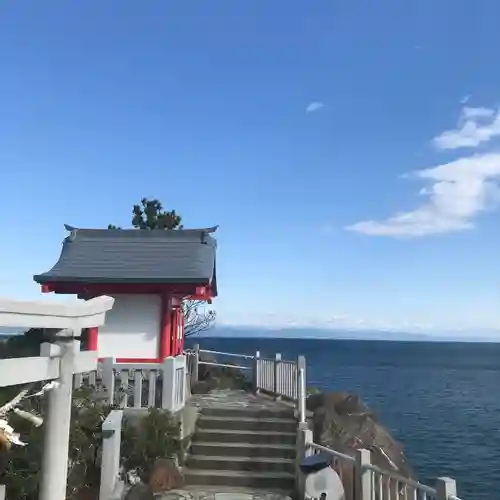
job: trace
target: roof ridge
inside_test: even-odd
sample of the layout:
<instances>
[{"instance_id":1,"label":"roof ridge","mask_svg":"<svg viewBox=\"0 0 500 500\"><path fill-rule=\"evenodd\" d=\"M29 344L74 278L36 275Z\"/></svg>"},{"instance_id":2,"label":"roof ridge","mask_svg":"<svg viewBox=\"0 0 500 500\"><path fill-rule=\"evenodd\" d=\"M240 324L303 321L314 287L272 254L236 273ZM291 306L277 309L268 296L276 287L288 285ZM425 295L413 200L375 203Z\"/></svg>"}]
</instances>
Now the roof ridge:
<instances>
[{"instance_id":1,"label":"roof ridge","mask_svg":"<svg viewBox=\"0 0 500 500\"><path fill-rule=\"evenodd\" d=\"M35 281L41 284L54 283L130 283L157 284L210 285L214 297L217 293L216 284L216 257L217 241L205 230L156 230L152 231L135 229L127 230L81 229L65 224L66 230L70 231L63 243L58 262L47 272L35 276Z\"/></svg>"},{"instance_id":2,"label":"roof ridge","mask_svg":"<svg viewBox=\"0 0 500 500\"><path fill-rule=\"evenodd\" d=\"M206 228L191 228L187 229L183 228L175 229L160 229L146 230L149 232L168 232L166 233L174 232L182 234L189 233L214 233L219 227L219 225ZM64 224L64 228L69 232L84 231L91 231L96 232L107 233L111 231L122 231L126 232L145 231L140 229L134 228L119 229L97 228L79 228L72 226L68 224Z\"/></svg>"}]
</instances>

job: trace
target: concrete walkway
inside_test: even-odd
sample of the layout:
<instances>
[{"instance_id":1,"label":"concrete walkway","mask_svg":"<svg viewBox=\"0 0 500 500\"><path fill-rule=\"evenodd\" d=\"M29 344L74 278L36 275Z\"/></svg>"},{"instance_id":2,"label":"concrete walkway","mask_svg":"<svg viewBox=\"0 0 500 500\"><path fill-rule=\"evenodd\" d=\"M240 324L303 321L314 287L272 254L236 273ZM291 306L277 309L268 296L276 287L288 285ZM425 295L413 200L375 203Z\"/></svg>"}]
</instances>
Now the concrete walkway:
<instances>
[{"instance_id":1,"label":"concrete walkway","mask_svg":"<svg viewBox=\"0 0 500 500\"><path fill-rule=\"evenodd\" d=\"M276 410L294 407L291 403L275 400L271 397L264 395L257 395L240 390L231 390L219 390L213 391L207 394L195 394L190 397L188 404L200 408L219 408L238 409L249 408L257 410Z\"/></svg>"}]
</instances>

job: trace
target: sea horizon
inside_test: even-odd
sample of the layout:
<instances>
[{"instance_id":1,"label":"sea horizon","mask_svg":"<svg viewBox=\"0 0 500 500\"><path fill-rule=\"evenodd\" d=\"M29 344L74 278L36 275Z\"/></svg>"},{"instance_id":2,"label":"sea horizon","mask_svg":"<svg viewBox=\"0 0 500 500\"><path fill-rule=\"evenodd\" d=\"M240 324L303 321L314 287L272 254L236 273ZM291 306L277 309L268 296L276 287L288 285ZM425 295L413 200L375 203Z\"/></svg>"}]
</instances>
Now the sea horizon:
<instances>
[{"instance_id":1,"label":"sea horizon","mask_svg":"<svg viewBox=\"0 0 500 500\"><path fill-rule=\"evenodd\" d=\"M500 331L487 329L479 329L476 335L447 332L443 333L424 333L384 330L364 330L332 329L317 327L296 327L240 326L220 325L191 337L202 338L222 339L227 338L250 339L279 339L288 340L292 339L309 340L341 340L364 341L411 342L436 343L489 343L496 344L500 342ZM0 327L0 339L5 339L11 336L23 334L28 329Z\"/></svg>"},{"instance_id":2,"label":"sea horizon","mask_svg":"<svg viewBox=\"0 0 500 500\"><path fill-rule=\"evenodd\" d=\"M349 340L372 341L415 342L448 343L500 343L500 332L492 329L479 329L476 334L452 333L454 332L436 333L413 332L382 330L365 330L331 329L316 327L254 327L222 325L198 334L198 338L236 338L240 339L265 338L284 339Z\"/></svg>"}]
</instances>

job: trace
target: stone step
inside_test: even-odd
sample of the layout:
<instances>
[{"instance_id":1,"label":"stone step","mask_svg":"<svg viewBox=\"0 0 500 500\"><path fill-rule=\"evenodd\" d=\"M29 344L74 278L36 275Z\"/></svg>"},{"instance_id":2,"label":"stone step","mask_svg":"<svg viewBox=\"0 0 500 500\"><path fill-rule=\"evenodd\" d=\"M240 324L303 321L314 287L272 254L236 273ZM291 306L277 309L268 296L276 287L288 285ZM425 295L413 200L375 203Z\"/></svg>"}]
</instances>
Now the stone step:
<instances>
[{"instance_id":1,"label":"stone step","mask_svg":"<svg viewBox=\"0 0 500 500\"><path fill-rule=\"evenodd\" d=\"M187 463L187 467L192 470L239 471L262 472L279 472L277 473L287 472L293 474L294 470L295 460L286 458L252 457L238 457L193 455L188 458Z\"/></svg>"},{"instance_id":2,"label":"stone step","mask_svg":"<svg viewBox=\"0 0 500 500\"><path fill-rule=\"evenodd\" d=\"M217 407L206 407L201 410L201 415L206 416L217 416L230 418L235 417L247 416L253 418L278 418L295 419L295 409L292 407L286 407L284 404L283 407L269 408L259 408L244 406L235 408Z\"/></svg>"},{"instance_id":3,"label":"stone step","mask_svg":"<svg viewBox=\"0 0 500 500\"><path fill-rule=\"evenodd\" d=\"M225 429L202 428L198 428L193 438L193 443L213 442L222 443L242 443L259 444L288 445L295 446L296 440L296 432L256 431L249 430L247 431L241 431L226 427Z\"/></svg>"},{"instance_id":4,"label":"stone step","mask_svg":"<svg viewBox=\"0 0 500 500\"><path fill-rule=\"evenodd\" d=\"M183 490L172 490L159 497L154 497L158 500L182 500L180 499L204 500L292 500L292 496L290 491L275 489L266 489L264 490L255 488L243 487L208 486L196 485L197 486L189 485L189 491Z\"/></svg>"},{"instance_id":5,"label":"stone step","mask_svg":"<svg viewBox=\"0 0 500 500\"><path fill-rule=\"evenodd\" d=\"M253 443L239 442L235 443L227 442L218 442L196 441L191 446L190 454L196 456L196 455L211 456L223 456L232 457L237 456L250 457L287 458L294 459L296 455L296 447L292 444L270 444L266 442L262 443Z\"/></svg>"},{"instance_id":6,"label":"stone step","mask_svg":"<svg viewBox=\"0 0 500 500\"><path fill-rule=\"evenodd\" d=\"M240 431L259 431L290 432L295 432L297 428L297 423L294 419L284 418L254 418L245 416L237 417L232 417L210 416L201 415L198 421L198 429L229 429Z\"/></svg>"},{"instance_id":7,"label":"stone step","mask_svg":"<svg viewBox=\"0 0 500 500\"><path fill-rule=\"evenodd\" d=\"M206 486L243 487L289 491L293 491L295 484L294 474L283 472L262 472L205 470L185 468L183 470L185 481L187 486L191 485L195 486L200 485Z\"/></svg>"}]
</instances>

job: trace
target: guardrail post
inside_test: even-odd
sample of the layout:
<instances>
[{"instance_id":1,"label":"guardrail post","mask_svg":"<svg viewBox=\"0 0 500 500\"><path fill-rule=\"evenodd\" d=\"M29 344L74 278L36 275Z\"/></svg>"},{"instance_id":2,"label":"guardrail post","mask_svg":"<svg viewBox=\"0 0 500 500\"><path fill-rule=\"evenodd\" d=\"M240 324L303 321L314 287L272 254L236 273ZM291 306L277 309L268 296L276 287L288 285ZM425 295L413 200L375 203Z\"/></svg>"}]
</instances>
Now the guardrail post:
<instances>
[{"instance_id":1,"label":"guardrail post","mask_svg":"<svg viewBox=\"0 0 500 500\"><path fill-rule=\"evenodd\" d=\"M307 397L306 390L307 392L306 375L306 364L304 356L299 356L297 363L297 391L298 399L299 421L301 423L306 423L306 403Z\"/></svg>"},{"instance_id":2,"label":"guardrail post","mask_svg":"<svg viewBox=\"0 0 500 500\"><path fill-rule=\"evenodd\" d=\"M253 380L253 384L256 395L260 392L260 386L259 388L260 378L259 373L260 365L259 361L260 355L260 351L256 351L254 360L253 365L253 372L252 376Z\"/></svg>"},{"instance_id":3,"label":"guardrail post","mask_svg":"<svg viewBox=\"0 0 500 500\"><path fill-rule=\"evenodd\" d=\"M75 373L73 377L73 388L76 390L80 389L82 387L83 383L83 374L81 373ZM0 495L0 500L2 500L2 499Z\"/></svg>"},{"instance_id":4,"label":"guardrail post","mask_svg":"<svg viewBox=\"0 0 500 500\"><path fill-rule=\"evenodd\" d=\"M178 411L184 408L186 400L186 382L185 384L186 377L187 361L186 356L181 355L174 358L175 362L174 383L176 384L175 391L175 396L174 400L175 402L175 406L174 410ZM179 372L181 376L177 376L177 372Z\"/></svg>"},{"instance_id":5,"label":"guardrail post","mask_svg":"<svg viewBox=\"0 0 500 500\"><path fill-rule=\"evenodd\" d=\"M162 379L162 399L161 404L162 408L172 412L175 406L175 396L176 390L175 386L176 382L175 377L176 372L175 359L174 357L166 357L163 362L161 367Z\"/></svg>"},{"instance_id":6,"label":"guardrail post","mask_svg":"<svg viewBox=\"0 0 500 500\"><path fill-rule=\"evenodd\" d=\"M307 425L299 424L297 431L296 448L296 480L297 498L301 500L304 499L305 493L305 477L300 468L300 463L305 456L309 456L312 454L312 450L309 445L313 442L313 432L307 428Z\"/></svg>"},{"instance_id":7,"label":"guardrail post","mask_svg":"<svg viewBox=\"0 0 500 500\"><path fill-rule=\"evenodd\" d=\"M99 500L109 500L115 490L116 484L119 479L120 463L121 433L121 427L123 414L123 410L112 410L102 425L103 444L102 448L101 469L101 480L100 485Z\"/></svg>"},{"instance_id":8,"label":"guardrail post","mask_svg":"<svg viewBox=\"0 0 500 500\"><path fill-rule=\"evenodd\" d=\"M436 500L448 500L450 496L457 496L457 491L456 482L454 479L446 477L441 477L436 479L436 491L437 493Z\"/></svg>"},{"instance_id":9,"label":"guardrail post","mask_svg":"<svg viewBox=\"0 0 500 500\"><path fill-rule=\"evenodd\" d=\"M192 358L191 371L191 384L195 385L198 381L199 373L199 354L200 348L199 344L195 344L194 347Z\"/></svg>"},{"instance_id":10,"label":"guardrail post","mask_svg":"<svg viewBox=\"0 0 500 500\"><path fill-rule=\"evenodd\" d=\"M364 449L358 449L356 452L356 460L354 470L354 474L355 500L372 500L374 498L371 479L372 471L366 467L371 464L371 451Z\"/></svg>"},{"instance_id":11,"label":"guardrail post","mask_svg":"<svg viewBox=\"0 0 500 500\"><path fill-rule=\"evenodd\" d=\"M111 357L102 359L102 383L104 387L107 392L107 396L108 404L113 405L115 398L115 379L114 372L115 358Z\"/></svg>"},{"instance_id":12,"label":"guardrail post","mask_svg":"<svg viewBox=\"0 0 500 500\"><path fill-rule=\"evenodd\" d=\"M277 400L281 399L280 389L282 384L281 383L281 376L280 378L281 372L280 367L282 358L280 353L276 353L275 357L274 368L274 394Z\"/></svg>"}]
</instances>

